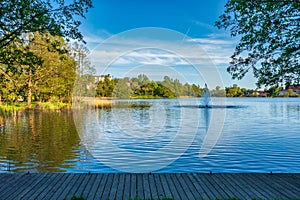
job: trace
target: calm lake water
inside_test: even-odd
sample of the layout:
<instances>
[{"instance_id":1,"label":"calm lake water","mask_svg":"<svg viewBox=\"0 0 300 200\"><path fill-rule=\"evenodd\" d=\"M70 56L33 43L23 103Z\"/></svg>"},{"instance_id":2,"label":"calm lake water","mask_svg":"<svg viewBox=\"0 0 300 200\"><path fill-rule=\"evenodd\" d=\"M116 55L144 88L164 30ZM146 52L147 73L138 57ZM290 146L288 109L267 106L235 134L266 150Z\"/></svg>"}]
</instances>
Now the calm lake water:
<instances>
[{"instance_id":1,"label":"calm lake water","mask_svg":"<svg viewBox=\"0 0 300 200\"><path fill-rule=\"evenodd\" d=\"M34 172L134 172L213 172L300 172L300 98L228 98L225 103L232 107L206 108L197 108L202 99L164 99L120 101L110 108L89 109L68 111L25 111L9 115L2 114L0 118L0 172L12 171L17 172L29 171ZM222 99L213 99L213 105L223 104Z\"/></svg>"}]
</instances>

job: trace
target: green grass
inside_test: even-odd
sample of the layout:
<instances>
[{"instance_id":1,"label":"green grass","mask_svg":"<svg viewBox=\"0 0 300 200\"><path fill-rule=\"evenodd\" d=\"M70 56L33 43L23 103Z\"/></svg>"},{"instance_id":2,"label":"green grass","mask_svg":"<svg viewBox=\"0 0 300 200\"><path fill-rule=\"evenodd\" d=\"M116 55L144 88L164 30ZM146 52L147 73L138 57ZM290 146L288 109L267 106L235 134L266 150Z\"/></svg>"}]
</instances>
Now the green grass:
<instances>
[{"instance_id":1,"label":"green grass","mask_svg":"<svg viewBox=\"0 0 300 200\"><path fill-rule=\"evenodd\" d=\"M21 102L19 103L14 103L8 104L4 103L0 103L0 111L5 112L15 112L21 110L30 109L47 110L45 109L52 110L57 110L66 108L70 108L70 104L65 103L53 102L35 102L31 103L31 105L29 109L26 102Z\"/></svg>"},{"instance_id":2,"label":"green grass","mask_svg":"<svg viewBox=\"0 0 300 200\"><path fill-rule=\"evenodd\" d=\"M36 104L34 108L37 109L48 109L53 110L66 108L70 108L70 104L66 103L54 102L56 103L50 102L44 102L40 103L40 102Z\"/></svg>"},{"instance_id":3,"label":"green grass","mask_svg":"<svg viewBox=\"0 0 300 200\"><path fill-rule=\"evenodd\" d=\"M22 103L10 104L2 104L4 103L0 104L0 111L13 112L20 110L26 109L27 105L26 103Z\"/></svg>"}]
</instances>

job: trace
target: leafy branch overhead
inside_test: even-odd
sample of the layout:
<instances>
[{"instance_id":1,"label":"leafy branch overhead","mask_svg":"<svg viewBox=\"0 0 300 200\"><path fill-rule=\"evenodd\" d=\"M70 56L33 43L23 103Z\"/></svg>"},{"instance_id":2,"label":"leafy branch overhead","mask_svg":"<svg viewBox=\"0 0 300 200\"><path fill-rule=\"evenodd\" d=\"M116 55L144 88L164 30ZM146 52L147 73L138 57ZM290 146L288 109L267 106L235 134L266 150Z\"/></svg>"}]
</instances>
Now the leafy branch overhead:
<instances>
[{"instance_id":1,"label":"leafy branch overhead","mask_svg":"<svg viewBox=\"0 0 300 200\"><path fill-rule=\"evenodd\" d=\"M82 70L87 63L80 63L75 54L79 49L70 47L65 41L72 39L84 42L83 37L78 28L81 23L79 20L92 6L91 0L72 0L68 1L60 0L4 0L0 2L0 105L2 101L7 103L19 101L26 101L29 108L32 100L37 101L49 101L70 102L72 89L77 71ZM85 55L81 53L81 58Z\"/></svg>"},{"instance_id":2,"label":"leafy branch overhead","mask_svg":"<svg viewBox=\"0 0 300 200\"><path fill-rule=\"evenodd\" d=\"M71 1L57 0L49 1L51 0L5 0L0 2L1 11L0 14L0 49L8 45L18 37L25 33L38 31L50 33L52 35L61 36L68 40L69 39L77 39L83 42L83 36L78 30L78 28L81 23L78 19L78 17L84 17L85 13L93 6L91 0L75 0Z\"/></svg>"},{"instance_id":3,"label":"leafy branch overhead","mask_svg":"<svg viewBox=\"0 0 300 200\"><path fill-rule=\"evenodd\" d=\"M225 10L215 25L220 29L229 29L232 37L239 36L240 40L231 58L231 62L227 70L234 79L242 79L248 71L253 70L254 76L259 79L256 85L275 86L281 83L286 85L295 84L300 84L300 67L299 63L300 51L300 0L281 1L250 0L229 0L225 6Z\"/></svg>"}]
</instances>

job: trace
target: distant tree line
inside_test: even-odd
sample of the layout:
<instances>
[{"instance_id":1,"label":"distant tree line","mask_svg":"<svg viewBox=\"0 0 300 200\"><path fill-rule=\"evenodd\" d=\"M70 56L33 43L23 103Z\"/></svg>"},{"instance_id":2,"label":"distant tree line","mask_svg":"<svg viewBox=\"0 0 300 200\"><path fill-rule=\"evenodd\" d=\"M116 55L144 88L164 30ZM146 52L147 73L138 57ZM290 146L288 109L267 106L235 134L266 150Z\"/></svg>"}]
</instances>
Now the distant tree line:
<instances>
[{"instance_id":1,"label":"distant tree line","mask_svg":"<svg viewBox=\"0 0 300 200\"><path fill-rule=\"evenodd\" d=\"M251 89L241 88L236 84L233 85L233 86L225 88L226 96L227 97L300 97L300 93L299 88L296 92L292 89L291 88L295 87L300 88L299 86L292 86L288 85L284 87L280 86L272 86L263 90Z\"/></svg>"},{"instance_id":2,"label":"distant tree line","mask_svg":"<svg viewBox=\"0 0 300 200\"><path fill-rule=\"evenodd\" d=\"M99 97L103 97L136 98L163 98L186 97L201 97L203 89L199 85L187 83L183 84L177 79L173 79L168 76L165 76L162 81L156 81L150 80L146 75L142 74L137 77L130 78L126 77L121 79L119 78L112 79L108 76L104 76L103 80L99 81L96 88L96 95ZM218 90L214 90L214 96L225 96L225 92L218 87Z\"/></svg>"},{"instance_id":3,"label":"distant tree line","mask_svg":"<svg viewBox=\"0 0 300 200\"><path fill-rule=\"evenodd\" d=\"M187 97L202 97L202 93L204 89L199 86L199 85L187 83L183 84L177 79L173 79L168 76L165 76L162 81L156 81L150 80L146 75L142 74L132 78L127 77L123 78L117 78L111 79L110 75L103 76L101 80L96 83L96 97L106 97L129 98L164 98ZM222 90L220 86L218 86L214 89L210 89L210 95L213 97L273 97L284 96L286 97L293 96L293 90L287 87L285 88L287 92L280 96L280 91L284 91L284 87L280 87L272 86L267 89L263 90L240 88L237 84L233 84L233 86L223 88Z\"/></svg>"}]
</instances>

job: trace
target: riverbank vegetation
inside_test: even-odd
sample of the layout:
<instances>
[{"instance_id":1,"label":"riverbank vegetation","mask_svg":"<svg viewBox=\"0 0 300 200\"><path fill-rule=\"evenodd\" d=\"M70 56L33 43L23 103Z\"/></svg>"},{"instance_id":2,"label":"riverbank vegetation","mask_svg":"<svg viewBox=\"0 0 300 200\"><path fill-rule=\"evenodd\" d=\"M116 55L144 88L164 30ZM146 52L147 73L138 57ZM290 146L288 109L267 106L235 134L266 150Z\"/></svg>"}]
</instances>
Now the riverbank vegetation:
<instances>
[{"instance_id":1,"label":"riverbank vegetation","mask_svg":"<svg viewBox=\"0 0 300 200\"><path fill-rule=\"evenodd\" d=\"M116 98L171 98L198 97L202 97L202 93L205 88L201 88L199 85L186 83L185 84L181 83L178 79L173 79L167 76L164 77L162 81L155 81L151 80L145 75L142 74L137 77L130 78L128 77L120 79L120 78L111 79L111 76L109 75L102 76L102 79L98 81L96 88L96 97L107 98L113 97ZM250 89L239 87L236 83L232 86L226 87L223 90L219 85L214 89L209 90L212 97L295 97L300 96L300 86L289 86L285 88L281 87L276 87L274 86L264 90Z\"/></svg>"},{"instance_id":2,"label":"riverbank vegetation","mask_svg":"<svg viewBox=\"0 0 300 200\"><path fill-rule=\"evenodd\" d=\"M109 75L104 76L103 79L98 82L96 89L96 96L101 97L106 97L129 98L171 98L187 96L188 97L201 97L203 89L199 85L184 83L186 84L182 84L178 79L173 79L166 75L162 81L156 81L150 80L146 75L142 74L137 77L129 78L128 77L121 79L119 78L111 79Z\"/></svg>"},{"instance_id":3,"label":"riverbank vegetation","mask_svg":"<svg viewBox=\"0 0 300 200\"><path fill-rule=\"evenodd\" d=\"M84 17L86 12L93 6L90 0L60 1L33 0L31 1L5 1L1 2L0 25L0 108L8 110L36 107L50 108L55 107L63 107L71 102L72 89L77 75L81 71L84 66L82 65L86 52L83 44L79 45L74 41L84 42L83 37L78 29L81 22L79 21L80 17ZM69 43L70 39L75 42Z\"/></svg>"},{"instance_id":4,"label":"riverbank vegetation","mask_svg":"<svg viewBox=\"0 0 300 200\"><path fill-rule=\"evenodd\" d=\"M89 62L84 65L82 63L86 56L87 51L84 46L76 44L68 44L62 37L56 36L52 36L47 33L34 32L26 35L31 42L25 44L15 41L13 44L6 47L15 53L14 56L20 52L26 52L26 54L12 60L6 64L1 64L0 71L0 105L3 106L15 105L17 107L22 107L24 106L23 102L27 102L26 106L29 108L33 107L56 107L60 108L65 104L70 104L72 100L72 94L75 81L76 78L82 78L80 72L85 68L89 67ZM57 44L55 50L51 44L55 42ZM25 56L29 54L30 58ZM10 57L10 54L5 55Z\"/></svg>"}]
</instances>

